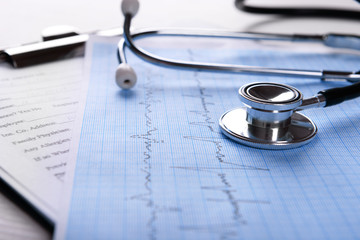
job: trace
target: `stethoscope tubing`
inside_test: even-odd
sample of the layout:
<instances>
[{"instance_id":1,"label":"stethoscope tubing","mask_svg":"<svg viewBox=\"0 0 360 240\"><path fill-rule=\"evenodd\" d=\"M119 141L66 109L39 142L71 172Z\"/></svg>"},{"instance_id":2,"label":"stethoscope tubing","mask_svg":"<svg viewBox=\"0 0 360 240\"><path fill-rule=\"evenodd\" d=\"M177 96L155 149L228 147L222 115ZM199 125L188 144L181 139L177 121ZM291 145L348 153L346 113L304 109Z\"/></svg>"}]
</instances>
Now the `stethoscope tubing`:
<instances>
[{"instance_id":1,"label":"stethoscope tubing","mask_svg":"<svg viewBox=\"0 0 360 240\"><path fill-rule=\"evenodd\" d=\"M246 0L235 0L235 4L238 9L245 12L254 14L277 15L289 17L305 17L328 18L333 18L355 20L360 20L360 11L351 10L347 9L323 8L301 8L279 7L268 7L252 6L246 3Z\"/></svg>"},{"instance_id":2,"label":"stethoscope tubing","mask_svg":"<svg viewBox=\"0 0 360 240\"><path fill-rule=\"evenodd\" d=\"M118 46L118 55L120 63L127 63L125 52L125 47L129 47L132 52L145 60L157 65L172 67L196 69L210 71L221 71L259 75L265 75L287 77L314 78L325 80L331 79L340 80L346 80L350 82L356 82L360 81L360 72L331 71L323 70L318 71L314 70L293 69L269 68L254 66L239 65L197 62L171 59L162 57L149 52L139 47L134 43L134 39L139 38L143 38L153 36L171 36L194 37L203 37L226 38L261 40L295 41L318 42L322 42L322 37L317 35L311 36L305 36L305 35L298 37L293 35L263 34L227 32L211 32L203 31L199 33L184 31L177 32L177 29L170 29L146 30L131 34L130 29L132 17L129 13L125 17L123 37Z\"/></svg>"},{"instance_id":3,"label":"stethoscope tubing","mask_svg":"<svg viewBox=\"0 0 360 240\"><path fill-rule=\"evenodd\" d=\"M253 83L246 85L239 89L239 97L248 108L237 108L226 112L219 118L219 125L222 131L226 136L239 143L254 147L266 149L286 149L303 146L316 136L317 127L310 119L298 113L298 111L314 107L329 107L360 96L360 72L322 71L291 69L265 68L257 66L251 66L207 63L177 60L163 57L150 53L134 44L134 38L147 37L154 35L159 36L211 37L268 40L297 40L319 42L331 47L350 48L359 50L359 38L355 36L346 36L333 34L324 36L310 36L304 35L295 37L286 35L268 34L255 35L248 33L221 33L215 32L203 33L185 31L159 30L142 31L131 34L130 29L132 17L136 14L139 6L138 2L129 1L122 3L122 8L125 18L123 33L123 37L118 46L118 55L121 63L116 70L116 83L123 89L128 89L134 86L137 80L135 72L127 62L124 48L128 47L134 54L151 63L163 66L213 71L241 72L249 74L261 74L292 77L312 78L345 80L356 83L348 86L321 91L315 96L307 99L303 99L301 92L289 86L273 83ZM280 100L276 98L281 96Z\"/></svg>"}]
</instances>

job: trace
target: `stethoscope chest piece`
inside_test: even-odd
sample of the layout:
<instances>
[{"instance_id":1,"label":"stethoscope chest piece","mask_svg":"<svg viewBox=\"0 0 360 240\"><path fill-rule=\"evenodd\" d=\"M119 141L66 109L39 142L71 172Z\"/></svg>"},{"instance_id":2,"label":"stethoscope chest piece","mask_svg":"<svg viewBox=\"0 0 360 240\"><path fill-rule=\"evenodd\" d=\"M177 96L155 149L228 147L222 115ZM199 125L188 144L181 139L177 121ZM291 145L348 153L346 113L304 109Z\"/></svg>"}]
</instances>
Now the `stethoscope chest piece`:
<instances>
[{"instance_id":1,"label":"stethoscope chest piece","mask_svg":"<svg viewBox=\"0 0 360 240\"><path fill-rule=\"evenodd\" d=\"M228 111L222 115L219 121L220 128L225 135L236 142L252 147L266 149L288 149L302 146L312 140L317 132L317 127L308 117L294 111L302 104L303 95L298 90L289 86L275 83L253 83L244 86L239 89L239 94L240 100L247 106Z\"/></svg>"}]
</instances>

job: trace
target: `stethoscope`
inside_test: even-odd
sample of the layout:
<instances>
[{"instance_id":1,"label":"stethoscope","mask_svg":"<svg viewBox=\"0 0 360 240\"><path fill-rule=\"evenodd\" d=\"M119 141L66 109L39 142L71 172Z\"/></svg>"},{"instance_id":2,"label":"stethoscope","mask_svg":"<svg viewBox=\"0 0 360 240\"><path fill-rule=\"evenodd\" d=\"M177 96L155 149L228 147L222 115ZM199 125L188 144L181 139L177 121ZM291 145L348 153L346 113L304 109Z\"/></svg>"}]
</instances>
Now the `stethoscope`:
<instances>
[{"instance_id":1,"label":"stethoscope","mask_svg":"<svg viewBox=\"0 0 360 240\"><path fill-rule=\"evenodd\" d=\"M255 66L204 63L175 60L155 55L137 46L134 42L135 38L147 37L152 35L161 36L204 37L267 40L292 41L320 42L330 47L360 50L360 38L355 36L331 34L322 36L314 35L289 35L248 33L203 31L180 30L176 29L142 31L134 33L130 33L131 20L136 14L139 8L139 2L135 0L123 0L121 7L125 19L123 29L123 36L118 45L118 55L120 63L116 71L116 84L123 89L130 89L136 84L137 78L136 74L132 67L128 64L125 53L125 46L138 56L152 63L164 66L199 69L204 70L234 72L252 74L261 74L287 77L318 78L325 80L344 80L353 83L349 86L330 89L320 92L315 96L304 100L301 91L287 85L274 83L251 83L239 88L239 97L246 107L237 108L224 113L219 120L219 125L222 133L234 141L252 147L267 149L288 149L302 146L312 140L317 132L317 127L311 120L297 111L315 107L328 107L360 96L360 72L352 72L325 70L318 71L293 69L266 68ZM236 1L238 7L244 6L243 1Z\"/></svg>"}]
</instances>

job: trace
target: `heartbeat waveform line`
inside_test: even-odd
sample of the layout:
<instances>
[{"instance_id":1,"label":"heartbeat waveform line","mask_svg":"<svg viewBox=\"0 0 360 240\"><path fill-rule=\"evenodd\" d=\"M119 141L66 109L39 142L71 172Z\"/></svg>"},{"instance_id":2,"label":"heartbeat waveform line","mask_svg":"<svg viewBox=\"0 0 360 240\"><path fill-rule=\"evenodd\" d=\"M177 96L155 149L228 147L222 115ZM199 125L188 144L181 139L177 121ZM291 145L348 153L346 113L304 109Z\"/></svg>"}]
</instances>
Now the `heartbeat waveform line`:
<instances>
[{"instance_id":1,"label":"heartbeat waveform line","mask_svg":"<svg viewBox=\"0 0 360 240\"><path fill-rule=\"evenodd\" d=\"M210 113L210 106L216 105L212 102L207 101L207 97L212 97L212 95L206 93L206 88L202 84L198 76L198 72L193 72L194 80L199 91L199 95L190 95L189 97L195 98L199 99L200 103L200 109L193 109L188 112L198 115L203 118L201 121L193 121L189 123L189 125L196 126L202 126L207 128L211 133L215 133L214 122ZM227 178L225 173L213 171L211 171L215 169L206 169L204 168L199 171L206 171L213 172L218 178L223 187L223 188L219 190L227 199L227 203L231 206L232 210L232 219L235 224L235 228L247 223L244 217L241 212L239 202L235 200L234 190L231 185ZM222 143L222 139L210 137L194 136L183 136L183 138L193 141L200 141L213 144L215 147L215 157L218 161L220 165L227 164L225 160L225 156L222 149L223 147ZM226 239L232 236L232 237L237 236L237 230L232 228L228 229L221 228L221 229L218 233L221 239ZM199 170L199 167L193 168L186 168L185 166L184 170ZM192 53L189 49L190 58L192 57Z\"/></svg>"}]
</instances>

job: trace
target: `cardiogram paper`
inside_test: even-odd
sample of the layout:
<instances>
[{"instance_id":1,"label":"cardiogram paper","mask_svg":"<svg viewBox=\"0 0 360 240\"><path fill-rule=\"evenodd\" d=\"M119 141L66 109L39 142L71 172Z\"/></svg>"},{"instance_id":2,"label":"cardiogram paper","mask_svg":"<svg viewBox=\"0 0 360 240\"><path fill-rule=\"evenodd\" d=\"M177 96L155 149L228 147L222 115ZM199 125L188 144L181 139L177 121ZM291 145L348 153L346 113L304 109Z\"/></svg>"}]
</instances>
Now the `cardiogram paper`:
<instances>
[{"instance_id":1,"label":"cardiogram paper","mask_svg":"<svg viewBox=\"0 0 360 240\"><path fill-rule=\"evenodd\" d=\"M80 127L78 152L73 154L73 176L67 186L64 213L57 230L57 237L71 239L333 239L360 239L360 99L354 100L326 109L314 109L303 112L318 125L319 133L311 143L298 149L279 151L261 150L240 145L230 140L220 133L218 119L227 110L241 106L237 94L238 88L245 83L263 81L287 83L297 88L309 97L326 88L346 85L346 83L325 83L316 79L286 78L219 73L165 68L152 65L127 52L129 61L138 75L138 82L135 88L129 91L120 91L114 83L114 72L118 64L116 56L116 42L94 38L87 48L88 77L89 83L83 121L77 123ZM196 44L192 49L182 46L150 45L149 51L165 56L181 59L288 68L354 70L359 68L360 55L352 54L341 55L336 51L311 46L275 45L258 43L245 48L243 42L228 45L220 42L212 45Z\"/></svg>"}]
</instances>

